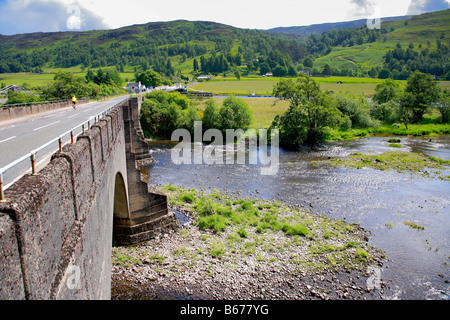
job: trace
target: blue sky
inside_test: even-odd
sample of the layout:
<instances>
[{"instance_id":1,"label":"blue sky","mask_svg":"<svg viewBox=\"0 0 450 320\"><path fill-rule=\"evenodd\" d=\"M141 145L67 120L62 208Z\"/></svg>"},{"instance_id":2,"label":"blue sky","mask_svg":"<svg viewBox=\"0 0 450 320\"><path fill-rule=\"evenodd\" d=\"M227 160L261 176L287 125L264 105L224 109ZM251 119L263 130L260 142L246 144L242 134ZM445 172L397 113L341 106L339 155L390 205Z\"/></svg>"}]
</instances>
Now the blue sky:
<instances>
[{"instance_id":1,"label":"blue sky","mask_svg":"<svg viewBox=\"0 0 450 320\"><path fill-rule=\"evenodd\" d=\"M283 26L299 26L330 22L337 22L368 18L375 14L384 17L414 14L438 10L448 9L450 0L313 0L229 0L225 1L201 0L173 0L169 1L153 0L36 0L0 0L0 33L5 35L34 32L49 32L73 30L85 30L115 28L136 24L141 24L153 21L169 21L178 19L211 21L228 24L237 27L255 29L266 29Z\"/></svg>"}]
</instances>

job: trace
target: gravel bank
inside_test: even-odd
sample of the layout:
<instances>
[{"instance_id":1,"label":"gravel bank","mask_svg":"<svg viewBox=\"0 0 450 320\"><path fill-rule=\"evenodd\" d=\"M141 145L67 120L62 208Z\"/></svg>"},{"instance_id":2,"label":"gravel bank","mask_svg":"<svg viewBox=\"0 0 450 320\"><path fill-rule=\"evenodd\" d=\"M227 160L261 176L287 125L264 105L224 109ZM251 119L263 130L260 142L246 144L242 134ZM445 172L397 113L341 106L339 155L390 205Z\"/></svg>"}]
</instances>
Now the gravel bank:
<instances>
[{"instance_id":1,"label":"gravel bank","mask_svg":"<svg viewBox=\"0 0 450 320\"><path fill-rule=\"evenodd\" d=\"M189 300L252 300L256 299L273 300L344 299L379 299L384 290L388 289L378 276L377 268L381 267L385 258L384 253L368 244L370 234L359 226L315 215L281 204L258 200L251 202L255 219L242 221L236 218L248 215L250 211L242 209L244 200L236 201L236 196L222 191L212 195L199 191L165 186L164 190L170 199L171 209L177 212L180 219L180 228L161 235L137 246L113 248L112 285L112 298L116 300ZM198 208L208 199L215 199L217 205L229 206L236 215L231 217L236 222L227 224L226 229L220 232L199 226ZM308 233L298 234L287 232L287 227L260 229L270 216L276 216L278 222L294 226L300 224L308 229ZM195 202L184 202L187 193L194 195Z\"/></svg>"}]
</instances>

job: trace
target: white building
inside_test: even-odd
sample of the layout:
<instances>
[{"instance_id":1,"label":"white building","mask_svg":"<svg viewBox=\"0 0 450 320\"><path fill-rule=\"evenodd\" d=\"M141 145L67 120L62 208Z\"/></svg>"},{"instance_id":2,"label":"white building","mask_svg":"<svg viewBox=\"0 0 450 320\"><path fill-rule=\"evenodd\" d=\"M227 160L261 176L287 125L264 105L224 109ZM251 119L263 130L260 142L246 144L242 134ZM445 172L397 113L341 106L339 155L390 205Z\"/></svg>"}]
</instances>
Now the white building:
<instances>
[{"instance_id":1,"label":"white building","mask_svg":"<svg viewBox=\"0 0 450 320\"><path fill-rule=\"evenodd\" d=\"M145 85L143 85L139 82L137 83L127 83L127 87L126 88L129 92L130 93L141 93L146 92L147 89Z\"/></svg>"}]
</instances>

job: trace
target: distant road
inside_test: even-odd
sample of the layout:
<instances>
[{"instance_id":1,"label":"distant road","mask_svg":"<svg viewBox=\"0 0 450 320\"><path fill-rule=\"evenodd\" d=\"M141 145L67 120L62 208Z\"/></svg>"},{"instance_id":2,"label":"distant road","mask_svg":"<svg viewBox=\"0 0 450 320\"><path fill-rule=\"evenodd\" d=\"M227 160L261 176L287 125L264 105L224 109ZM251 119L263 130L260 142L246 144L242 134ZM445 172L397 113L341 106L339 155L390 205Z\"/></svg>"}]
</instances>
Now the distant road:
<instances>
[{"instance_id":1,"label":"distant road","mask_svg":"<svg viewBox=\"0 0 450 320\"><path fill-rule=\"evenodd\" d=\"M8 121L0 122L0 169L50 141L60 136L69 130L80 125L119 102L128 99L129 95L102 102L93 102L77 106L76 111L71 107L63 109L42 115L36 115L24 117L13 121ZM4 183L6 186L14 180L16 176L24 174L30 167L30 161L25 161L13 169L7 171L4 175ZM44 150L37 156L37 161L41 161L51 155L57 145L54 145Z\"/></svg>"}]
</instances>

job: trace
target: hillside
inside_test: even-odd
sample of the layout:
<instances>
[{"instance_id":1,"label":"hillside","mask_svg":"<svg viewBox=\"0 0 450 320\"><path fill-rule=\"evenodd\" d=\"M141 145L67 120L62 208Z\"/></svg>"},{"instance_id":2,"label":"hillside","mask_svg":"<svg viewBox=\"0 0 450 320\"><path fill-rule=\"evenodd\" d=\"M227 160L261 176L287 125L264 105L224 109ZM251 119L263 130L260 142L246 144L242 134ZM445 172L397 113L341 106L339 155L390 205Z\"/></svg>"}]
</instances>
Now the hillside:
<instances>
[{"instance_id":1,"label":"hillside","mask_svg":"<svg viewBox=\"0 0 450 320\"><path fill-rule=\"evenodd\" d=\"M298 36L303 37L308 37L313 34L320 35L327 31L339 29L346 29L356 27L361 27L367 25L367 19L361 19L352 21L331 23L315 24L306 26L281 27L269 29L267 31L272 33L279 34ZM382 18L381 21L382 23L386 22L393 21L403 20L411 18L411 16L401 16L397 17L392 17Z\"/></svg>"},{"instance_id":2,"label":"hillside","mask_svg":"<svg viewBox=\"0 0 450 320\"><path fill-rule=\"evenodd\" d=\"M205 66L199 66L199 70L194 70L194 59L200 60L201 56L211 65L207 67L210 73L223 73L241 65L243 61L252 62L268 62L273 69L278 65L288 68L307 55L306 49L297 41L263 31L241 29L217 23L197 21L193 22L181 20L169 22L157 22L111 30L78 32L34 33L0 37L0 73L41 72L47 68L94 68L115 66L121 72L139 72L151 68L171 78L179 74L196 71L201 72ZM252 66L254 70L260 68Z\"/></svg>"},{"instance_id":3,"label":"hillside","mask_svg":"<svg viewBox=\"0 0 450 320\"><path fill-rule=\"evenodd\" d=\"M311 43L313 39L320 44L326 42L330 39L344 39L334 43L328 52L316 52L313 67L321 73L326 65L335 70L345 70L353 75L370 75L371 69L378 74L384 69L388 69L394 78L394 72L398 79L405 79L410 71L415 69L444 77L449 72L448 59L448 45L450 41L450 10L436 12L423 14L401 21L394 21L382 23L382 29L375 33L363 33L368 28L360 27L342 30L336 30L325 32L319 37L312 36L307 40L311 42L307 46L310 52L314 50ZM385 58L388 52L393 53L397 49L401 57L394 62ZM350 34L361 34L350 41L345 41L345 38L340 38L345 32L350 32ZM403 53L399 52L400 47ZM403 72L403 76L399 75Z\"/></svg>"},{"instance_id":4,"label":"hillside","mask_svg":"<svg viewBox=\"0 0 450 320\"><path fill-rule=\"evenodd\" d=\"M361 21L312 26L309 30L298 31L296 35L238 28L213 22L180 20L168 22L155 22L116 29L78 32L34 33L0 37L0 83L19 84L26 82L37 85L50 81L57 70L64 69L74 73L86 73L87 69L116 68L124 80L133 79L135 74L152 68L170 80L186 80L201 74L208 74L234 77L237 72L244 77L253 77L272 72L275 77L297 76L299 70L306 70L313 74L381 78L390 77L403 81L415 70L430 73L441 79L450 80L448 56L450 9L411 17L387 18L395 21L383 21L380 30L370 30L365 25L341 29ZM314 32L308 37L298 36L302 32ZM334 29L319 33L328 28Z\"/></svg>"}]
</instances>

